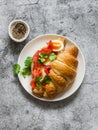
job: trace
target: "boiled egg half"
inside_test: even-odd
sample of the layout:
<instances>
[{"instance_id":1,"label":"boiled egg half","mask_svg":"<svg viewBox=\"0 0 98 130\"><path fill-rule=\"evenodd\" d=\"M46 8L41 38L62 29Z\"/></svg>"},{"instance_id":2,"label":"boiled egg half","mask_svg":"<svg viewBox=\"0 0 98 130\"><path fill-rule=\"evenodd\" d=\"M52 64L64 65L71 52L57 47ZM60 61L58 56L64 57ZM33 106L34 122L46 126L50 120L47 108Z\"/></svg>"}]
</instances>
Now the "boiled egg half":
<instances>
[{"instance_id":1,"label":"boiled egg half","mask_svg":"<svg viewBox=\"0 0 98 130\"><path fill-rule=\"evenodd\" d=\"M61 51L64 47L64 45L62 41L58 40L52 40L53 46L53 51L56 52Z\"/></svg>"}]
</instances>

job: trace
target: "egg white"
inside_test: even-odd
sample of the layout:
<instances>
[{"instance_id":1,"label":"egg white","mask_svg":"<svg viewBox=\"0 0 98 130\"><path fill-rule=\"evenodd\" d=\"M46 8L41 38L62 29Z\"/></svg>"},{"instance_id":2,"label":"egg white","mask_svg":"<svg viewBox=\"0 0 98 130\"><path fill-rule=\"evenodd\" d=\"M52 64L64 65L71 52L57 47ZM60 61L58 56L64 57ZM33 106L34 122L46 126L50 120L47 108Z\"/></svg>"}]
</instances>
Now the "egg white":
<instances>
[{"instance_id":1,"label":"egg white","mask_svg":"<svg viewBox=\"0 0 98 130\"><path fill-rule=\"evenodd\" d=\"M57 52L63 50L64 46L63 42L59 40L52 40L52 42L58 43L62 46L58 49L53 49L54 52Z\"/></svg>"}]
</instances>

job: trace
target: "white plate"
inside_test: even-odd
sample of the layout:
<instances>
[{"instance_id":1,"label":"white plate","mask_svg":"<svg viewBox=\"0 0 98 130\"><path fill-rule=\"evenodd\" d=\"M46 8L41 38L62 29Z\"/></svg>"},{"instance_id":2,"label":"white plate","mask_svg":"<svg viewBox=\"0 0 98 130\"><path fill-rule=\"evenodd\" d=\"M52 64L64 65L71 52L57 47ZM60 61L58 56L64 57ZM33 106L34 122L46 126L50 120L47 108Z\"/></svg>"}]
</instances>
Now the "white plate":
<instances>
[{"instance_id":1,"label":"white plate","mask_svg":"<svg viewBox=\"0 0 98 130\"><path fill-rule=\"evenodd\" d=\"M22 75L19 74L18 76L21 83L25 90L34 97L40 100L47 101L52 101L50 102L57 101L58 101L66 98L70 96L78 89L82 82L84 77L85 71L85 62L84 57L80 49L79 48L78 60L79 62L77 70L77 74L74 82L71 86L70 89L65 92L64 92L60 94L56 97L53 99L49 99L39 98L32 94L31 85L30 87L31 76L27 76L25 79ZM58 39L56 38L61 37L66 38L67 42L66 46L69 46L75 44L75 45L77 44L73 42L73 41L66 37L54 34L45 34L47 35L43 35L39 36L36 38L32 40L27 44L26 45L21 52L18 59L18 65L19 63L21 67L23 67L25 59L29 56L33 56L35 52L39 49L40 49L46 45L46 42L50 41L48 40Z\"/></svg>"}]
</instances>

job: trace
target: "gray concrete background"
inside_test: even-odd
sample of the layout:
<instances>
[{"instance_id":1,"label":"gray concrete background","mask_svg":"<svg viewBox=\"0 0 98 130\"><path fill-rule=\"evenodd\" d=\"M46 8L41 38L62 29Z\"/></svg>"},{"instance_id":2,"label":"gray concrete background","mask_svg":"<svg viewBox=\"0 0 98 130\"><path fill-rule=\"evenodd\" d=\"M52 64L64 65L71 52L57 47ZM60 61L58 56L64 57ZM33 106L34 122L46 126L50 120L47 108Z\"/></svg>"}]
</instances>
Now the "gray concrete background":
<instances>
[{"instance_id":1,"label":"gray concrete background","mask_svg":"<svg viewBox=\"0 0 98 130\"><path fill-rule=\"evenodd\" d=\"M98 130L98 0L14 0L0 0L0 130ZM45 34L47 33L55 33L67 36L76 42L79 46L83 52L85 57L86 63L86 72L84 80L79 90L71 97L66 100L60 102L52 103L48 103L37 100L33 98L23 89L18 80L18 78L13 75L12 68L13 64L16 63L20 52L27 42L33 38L41 34ZM29 37L26 41L21 44L17 44L10 40L8 36L8 26L9 22L17 18L25 20L30 26L31 30Z\"/></svg>"}]
</instances>

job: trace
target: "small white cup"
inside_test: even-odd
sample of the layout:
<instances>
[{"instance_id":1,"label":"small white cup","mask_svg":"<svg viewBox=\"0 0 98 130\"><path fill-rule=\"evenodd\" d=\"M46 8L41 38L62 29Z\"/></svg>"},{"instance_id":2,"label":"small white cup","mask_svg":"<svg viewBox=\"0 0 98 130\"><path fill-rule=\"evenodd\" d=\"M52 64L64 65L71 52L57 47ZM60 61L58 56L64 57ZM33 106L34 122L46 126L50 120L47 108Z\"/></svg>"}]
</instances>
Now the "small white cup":
<instances>
[{"instance_id":1,"label":"small white cup","mask_svg":"<svg viewBox=\"0 0 98 130\"><path fill-rule=\"evenodd\" d=\"M30 28L28 24L24 21L20 19L16 19L16 20L11 21L8 28L8 32L11 39L16 42L22 42L28 37L30 30ZM26 32L24 36L20 39L14 37L12 33L12 31L13 27L17 24L15 23L22 23L26 28Z\"/></svg>"}]
</instances>

